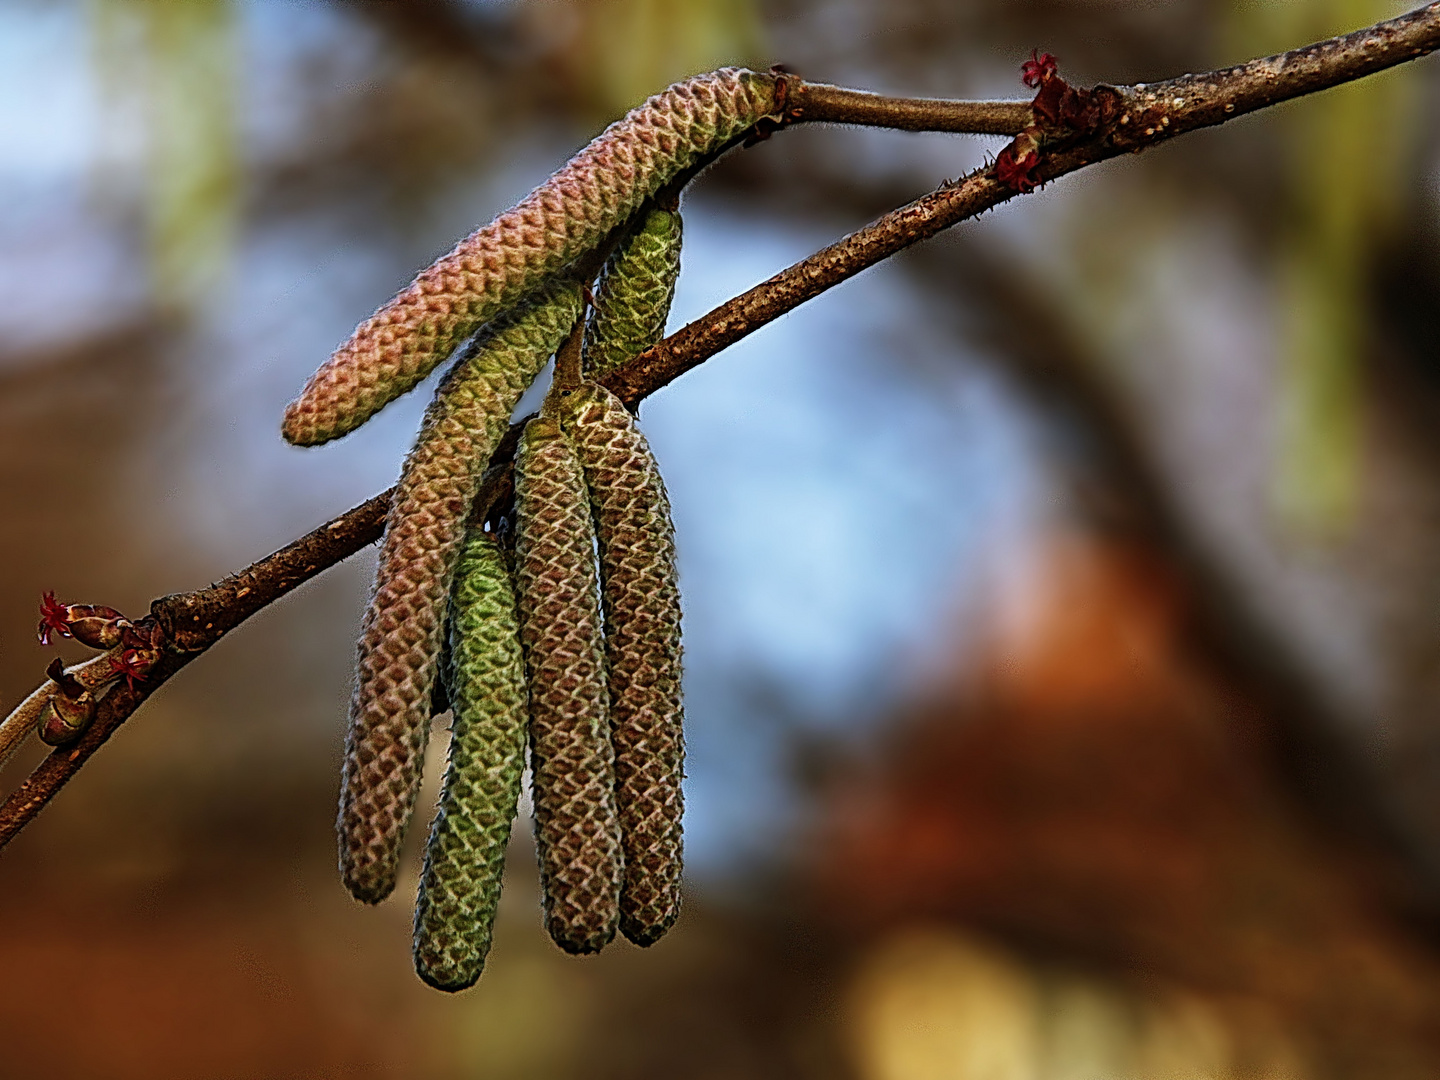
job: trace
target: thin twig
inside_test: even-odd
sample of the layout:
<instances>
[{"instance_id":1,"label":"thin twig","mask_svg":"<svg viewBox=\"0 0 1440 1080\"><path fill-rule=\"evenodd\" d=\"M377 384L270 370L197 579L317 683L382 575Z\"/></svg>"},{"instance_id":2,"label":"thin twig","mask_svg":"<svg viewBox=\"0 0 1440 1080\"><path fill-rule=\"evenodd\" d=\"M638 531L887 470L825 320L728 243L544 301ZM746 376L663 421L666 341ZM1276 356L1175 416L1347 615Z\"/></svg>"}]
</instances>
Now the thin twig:
<instances>
[{"instance_id":1,"label":"thin twig","mask_svg":"<svg viewBox=\"0 0 1440 1080\"><path fill-rule=\"evenodd\" d=\"M787 119L792 123L823 122L923 132L1016 135L1033 120L1030 101L963 101L940 99L894 97L825 84L800 81L789 92Z\"/></svg>"},{"instance_id":2,"label":"thin twig","mask_svg":"<svg viewBox=\"0 0 1440 1080\"><path fill-rule=\"evenodd\" d=\"M1232 68L1145 85L1097 88L1103 120L1092 134L1055 146L1043 156L1036 175L1043 182L1120 154L1140 151L1174 136L1374 73L1440 48L1440 3L1432 3L1411 13L1344 36ZM380 538L391 492L384 492L211 588L160 598L150 612L165 634L166 647L160 661L142 686L118 686L101 701L94 724L75 745L54 751L0 807L0 848L20 831L156 688L240 622L312 577ZM631 406L746 335L890 255L1015 196L986 168L894 211L708 313L605 377L604 383ZM883 109L893 109L894 127L928 109L937 117L936 103L872 98L859 92L799 84L805 88L788 119L878 124ZM495 454L474 509L480 518L502 512L513 490L507 464L516 442L513 428Z\"/></svg>"}]
</instances>

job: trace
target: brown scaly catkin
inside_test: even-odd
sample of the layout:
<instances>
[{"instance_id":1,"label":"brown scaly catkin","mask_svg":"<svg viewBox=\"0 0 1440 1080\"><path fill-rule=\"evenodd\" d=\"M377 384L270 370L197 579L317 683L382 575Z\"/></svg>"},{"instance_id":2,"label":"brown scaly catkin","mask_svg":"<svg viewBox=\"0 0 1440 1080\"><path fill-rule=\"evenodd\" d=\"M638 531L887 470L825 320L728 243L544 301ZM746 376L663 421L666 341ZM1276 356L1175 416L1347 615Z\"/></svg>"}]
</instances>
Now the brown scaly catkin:
<instances>
[{"instance_id":1,"label":"brown scaly catkin","mask_svg":"<svg viewBox=\"0 0 1440 1080\"><path fill-rule=\"evenodd\" d=\"M475 984L484 968L500 894L506 850L520 790L526 741L527 695L516 604L505 554L495 536L472 529L467 535L458 566L452 596L448 683L455 710L448 763L438 809L429 836L414 918L413 957L418 976L429 985L452 993Z\"/></svg>"},{"instance_id":2,"label":"brown scaly catkin","mask_svg":"<svg viewBox=\"0 0 1440 1080\"><path fill-rule=\"evenodd\" d=\"M593 378L624 364L662 338L680 268L682 225L679 211L653 206L641 212L639 226L609 258L595 292L595 303L587 322L583 348L585 372Z\"/></svg>"},{"instance_id":3,"label":"brown scaly catkin","mask_svg":"<svg viewBox=\"0 0 1440 1080\"><path fill-rule=\"evenodd\" d=\"M475 232L417 276L414 282L363 323L314 375L286 412L282 430L286 439L301 446L322 443L353 430L391 400L412 388L469 334L597 246L667 182L777 112L776 76L728 67L682 81L647 100L603 132L521 202Z\"/></svg>"},{"instance_id":4,"label":"brown scaly catkin","mask_svg":"<svg viewBox=\"0 0 1440 1080\"><path fill-rule=\"evenodd\" d=\"M656 942L678 918L681 900L684 737L681 680L681 611L670 508L660 471L644 437L621 401L603 387L587 383L563 398L563 424L581 462L594 511L598 540L617 795L625 863L620 930L630 941L643 946Z\"/></svg>"},{"instance_id":5,"label":"brown scaly catkin","mask_svg":"<svg viewBox=\"0 0 1440 1080\"><path fill-rule=\"evenodd\" d=\"M531 748L536 830L547 930L556 944L571 954L597 952L613 938L618 920L623 856L615 800L613 754L608 726L603 637L594 554L594 531L583 477L574 453L558 422L544 412L523 431L516 466L516 582L531 699Z\"/></svg>"},{"instance_id":6,"label":"brown scaly catkin","mask_svg":"<svg viewBox=\"0 0 1440 1080\"><path fill-rule=\"evenodd\" d=\"M566 281L553 286L536 301L493 326L442 382L404 467L388 514L374 591L359 640L356 684L351 704L337 825L340 869L347 888L358 900L376 904L394 890L401 842L413 809L428 735L433 686L451 583L469 510L483 470L521 395L581 314L579 285Z\"/></svg>"}]
</instances>

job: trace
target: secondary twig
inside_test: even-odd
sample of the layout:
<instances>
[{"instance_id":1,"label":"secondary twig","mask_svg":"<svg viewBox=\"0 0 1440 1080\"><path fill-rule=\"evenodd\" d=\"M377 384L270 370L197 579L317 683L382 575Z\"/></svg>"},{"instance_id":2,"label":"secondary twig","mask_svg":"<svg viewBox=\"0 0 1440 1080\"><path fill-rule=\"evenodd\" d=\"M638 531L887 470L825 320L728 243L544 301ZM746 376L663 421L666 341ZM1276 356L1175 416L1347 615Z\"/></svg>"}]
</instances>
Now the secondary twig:
<instances>
[{"instance_id":1,"label":"secondary twig","mask_svg":"<svg viewBox=\"0 0 1440 1080\"><path fill-rule=\"evenodd\" d=\"M1123 153L1139 151L1171 137L1370 74L1440 48L1440 3L1432 3L1411 13L1344 36L1232 68L1145 85L1096 88L1100 119L1092 133L1063 142L1043 154L1034 176L1043 182ZM94 724L76 744L54 751L0 807L0 848L18 833L157 687L239 623L313 576L379 538L391 492L386 491L209 589L157 599L150 612L165 634L166 652L141 686L118 686L101 701ZM1013 197L1017 192L999 181L993 168L978 171L898 209L708 313L602 380L631 406L761 326L890 255ZM1019 130L1013 103L953 103L887 98L796 81L788 121L819 120L933 130ZM503 510L511 491L507 462L514 449L514 429L499 448L475 504L481 518ZM993 109L994 128L978 129L984 109ZM968 111L967 128L941 128L944 123L959 124Z\"/></svg>"},{"instance_id":2,"label":"secondary twig","mask_svg":"<svg viewBox=\"0 0 1440 1080\"><path fill-rule=\"evenodd\" d=\"M792 123L823 122L924 132L1015 135L1033 120L1029 101L962 101L939 99L894 97L825 84L798 81L789 92L787 119Z\"/></svg>"}]
</instances>

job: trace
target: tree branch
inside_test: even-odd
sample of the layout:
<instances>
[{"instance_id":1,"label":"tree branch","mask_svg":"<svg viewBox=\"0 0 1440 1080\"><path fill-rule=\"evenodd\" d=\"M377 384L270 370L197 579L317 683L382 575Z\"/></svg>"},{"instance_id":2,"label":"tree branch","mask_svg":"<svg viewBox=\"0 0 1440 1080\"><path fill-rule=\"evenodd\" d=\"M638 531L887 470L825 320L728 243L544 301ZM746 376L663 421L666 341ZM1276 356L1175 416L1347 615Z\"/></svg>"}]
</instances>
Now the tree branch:
<instances>
[{"instance_id":1,"label":"tree branch","mask_svg":"<svg viewBox=\"0 0 1440 1080\"><path fill-rule=\"evenodd\" d=\"M1235 67L1146 85L1095 88L1099 121L1087 135L1048 141L1035 174L1042 183L1122 153L1137 152L1173 137L1388 68L1440 48L1440 3L1433 3L1408 14L1347 35ZM391 493L387 490L209 589L161 598L152 604L151 617L165 633L165 653L145 682L133 689L119 684L101 700L94 723L76 744L55 750L0 807L0 848L10 841L159 686L249 616L380 537ZM767 323L895 253L1017 195L987 167L896 210L711 311L602 379L633 408L645 397ZM884 125L911 130L1019 131L1034 118L1027 105L1023 124L1015 103L965 103L891 98L794 80L786 120ZM518 433L513 427L496 453L474 508L480 518L503 511L513 490L508 466Z\"/></svg>"}]
</instances>

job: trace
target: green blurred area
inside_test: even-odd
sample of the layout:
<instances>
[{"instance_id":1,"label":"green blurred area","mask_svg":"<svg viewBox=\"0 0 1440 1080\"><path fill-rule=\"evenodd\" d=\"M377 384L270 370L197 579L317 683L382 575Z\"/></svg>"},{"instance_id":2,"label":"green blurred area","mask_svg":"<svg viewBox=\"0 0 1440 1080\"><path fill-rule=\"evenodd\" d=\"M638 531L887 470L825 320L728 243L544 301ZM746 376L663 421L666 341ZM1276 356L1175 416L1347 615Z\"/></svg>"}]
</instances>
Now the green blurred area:
<instances>
[{"instance_id":1,"label":"green blurred area","mask_svg":"<svg viewBox=\"0 0 1440 1080\"><path fill-rule=\"evenodd\" d=\"M228 0L89 0L95 76L108 115L101 120L102 126L123 122L123 117L138 113L144 126L148 162L144 212L155 302L162 310L181 315L223 287L237 233L241 180L235 116L237 61L236 18Z\"/></svg>"},{"instance_id":2,"label":"green blurred area","mask_svg":"<svg viewBox=\"0 0 1440 1080\"><path fill-rule=\"evenodd\" d=\"M580 21L574 38L575 62L597 108L607 117L616 117L658 90L687 76L725 66L764 66L767 50L758 0L687 0L681 4L665 0L558 0L573 5ZM537 5L542 11L549 3Z\"/></svg>"},{"instance_id":3,"label":"green blurred area","mask_svg":"<svg viewBox=\"0 0 1440 1080\"><path fill-rule=\"evenodd\" d=\"M1286 313L1282 329L1285 360L1275 492L1278 509L1291 525L1315 537L1344 535L1354 522L1364 462L1364 355L1372 332L1369 325L1374 263L1403 225L1413 197L1413 160L1423 141L1416 126L1419 85L1402 72L1388 72L1290 105L1281 148L1290 196L1279 255ZM1398 15L1409 6L1392 0L1271 0L1262 3L1237 1L1231 19L1228 54L1235 58L1281 51L1296 42L1324 39Z\"/></svg>"},{"instance_id":4,"label":"green blurred area","mask_svg":"<svg viewBox=\"0 0 1440 1080\"><path fill-rule=\"evenodd\" d=\"M137 117L145 132L148 162L144 208L155 302L163 310L181 314L223 286L236 237L243 185L234 105L238 89L238 22L231 0L88 0L95 76L108 113L102 128ZM558 19L573 24L564 59L596 116L611 119L678 79L726 65L763 66L766 53L762 22L756 0L692 0L679 4L656 0L550 0L532 5L537 19ZM415 92L430 96L428 105L442 107L455 88L424 79ZM442 168L450 155L438 148L428 153ZM463 126L477 121L456 116L443 121ZM427 150L416 142L406 156L425 155Z\"/></svg>"}]
</instances>

